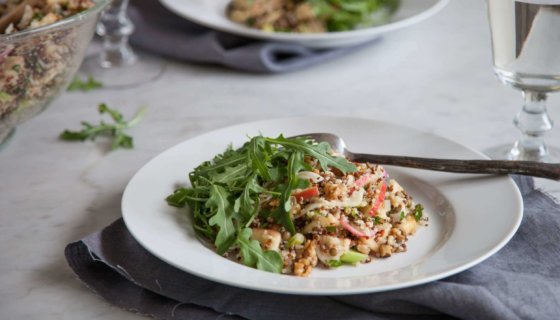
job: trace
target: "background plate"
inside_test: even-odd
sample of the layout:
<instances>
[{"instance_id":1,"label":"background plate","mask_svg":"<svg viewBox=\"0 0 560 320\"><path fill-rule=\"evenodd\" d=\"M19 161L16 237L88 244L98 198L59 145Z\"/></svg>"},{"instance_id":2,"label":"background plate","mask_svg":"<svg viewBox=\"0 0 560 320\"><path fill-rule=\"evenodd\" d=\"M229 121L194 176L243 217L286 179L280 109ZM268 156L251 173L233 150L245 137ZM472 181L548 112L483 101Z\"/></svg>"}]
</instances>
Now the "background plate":
<instances>
[{"instance_id":1,"label":"background plate","mask_svg":"<svg viewBox=\"0 0 560 320\"><path fill-rule=\"evenodd\" d=\"M504 246L516 231L521 221L523 209L522 198L515 184L508 176L465 175L392 167L386 166L390 176L397 179L416 201L424 205L430 220L428 228L421 228L408 242L408 252L397 254L388 259L380 259L357 267L345 266L333 270L315 269L309 279L264 272L227 260L203 245L196 237L185 211L168 206L164 200L177 186L186 184L188 172L202 162L223 151L230 141L237 147L247 140L247 135L259 135L273 136L283 133L287 136L316 132L332 132L344 138L350 149L356 152L471 159L484 156L464 146L441 137L401 126L370 120L345 118L307 117L270 120L247 123L210 132L186 141L171 148L156 157L147 164L131 179L123 195L122 211L127 227L140 244L157 257L180 269L204 278L236 286L271 292L318 295L351 294L389 290L421 284L448 276L466 269L484 260Z\"/></svg>"},{"instance_id":2,"label":"background plate","mask_svg":"<svg viewBox=\"0 0 560 320\"><path fill-rule=\"evenodd\" d=\"M186 19L210 28L247 37L273 41L296 43L308 47L319 48L338 47L354 45L373 39L386 32L403 28L427 19L439 11L447 4L448 0L402 0L399 9L387 24L359 29L351 31L314 34L280 33L267 32L247 27L229 20L226 15L226 8L231 0L159 0L162 4L172 11Z\"/></svg>"}]
</instances>

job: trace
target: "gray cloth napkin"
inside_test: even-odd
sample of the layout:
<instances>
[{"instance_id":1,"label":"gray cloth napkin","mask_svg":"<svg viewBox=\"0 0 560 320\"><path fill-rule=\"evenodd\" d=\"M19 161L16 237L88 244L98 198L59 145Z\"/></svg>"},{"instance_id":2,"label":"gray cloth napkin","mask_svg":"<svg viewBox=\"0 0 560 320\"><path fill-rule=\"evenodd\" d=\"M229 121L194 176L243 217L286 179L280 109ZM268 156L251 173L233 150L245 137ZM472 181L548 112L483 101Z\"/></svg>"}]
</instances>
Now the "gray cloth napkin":
<instances>
[{"instance_id":1,"label":"gray cloth napkin","mask_svg":"<svg viewBox=\"0 0 560 320\"><path fill-rule=\"evenodd\" d=\"M297 70L330 60L352 52L377 40L377 39L360 45L344 48L324 50L309 49L297 44L277 43L253 40L216 31L191 23L167 10L158 1L134 0L129 8L129 15L135 26L135 31L130 39L132 44L142 49L168 57L184 61L198 63L217 64L244 71L259 73L276 73Z\"/></svg>"},{"instance_id":2,"label":"gray cloth napkin","mask_svg":"<svg viewBox=\"0 0 560 320\"><path fill-rule=\"evenodd\" d=\"M322 297L287 295L260 292L228 286L202 279L181 271L157 259L140 246L129 233L121 218L104 229L66 247L65 254L70 266L82 282L97 294L118 307L160 319L194 319L239 318L277 320L294 319L454 319L558 319L560 304L560 204L538 190L534 190L533 180L525 177L514 177L523 195L525 210L525 215L519 231L505 247L486 261L466 271L447 278L411 288L379 293L347 296L328 296Z\"/></svg>"}]
</instances>

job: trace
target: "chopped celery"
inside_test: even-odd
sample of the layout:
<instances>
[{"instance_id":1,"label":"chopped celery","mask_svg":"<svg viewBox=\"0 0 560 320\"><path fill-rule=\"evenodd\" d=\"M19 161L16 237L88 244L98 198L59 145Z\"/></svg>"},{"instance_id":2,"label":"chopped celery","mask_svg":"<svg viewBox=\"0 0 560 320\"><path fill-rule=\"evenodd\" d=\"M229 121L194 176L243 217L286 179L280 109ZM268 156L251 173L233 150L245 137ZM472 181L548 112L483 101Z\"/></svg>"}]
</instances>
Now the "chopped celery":
<instances>
[{"instance_id":1,"label":"chopped celery","mask_svg":"<svg viewBox=\"0 0 560 320\"><path fill-rule=\"evenodd\" d=\"M365 254L363 254L353 250L350 250L341 255L340 260L331 260L327 263L329 267L334 268L340 267L343 264L349 264L354 265L358 263L358 262L362 262L369 256Z\"/></svg>"},{"instance_id":2,"label":"chopped celery","mask_svg":"<svg viewBox=\"0 0 560 320\"><path fill-rule=\"evenodd\" d=\"M369 255L363 254L353 250L350 250L346 252L340 257L340 262L347 264L355 264L359 262L363 262L368 256Z\"/></svg>"},{"instance_id":3,"label":"chopped celery","mask_svg":"<svg viewBox=\"0 0 560 320\"><path fill-rule=\"evenodd\" d=\"M290 238L287 243L287 246L291 248L292 247L296 245L300 245L304 243L305 239L305 238L302 233L297 233L291 237Z\"/></svg>"},{"instance_id":4,"label":"chopped celery","mask_svg":"<svg viewBox=\"0 0 560 320\"><path fill-rule=\"evenodd\" d=\"M328 264L330 268L336 268L341 266L342 264L343 263L339 260L331 260L327 262L329 263Z\"/></svg>"}]
</instances>

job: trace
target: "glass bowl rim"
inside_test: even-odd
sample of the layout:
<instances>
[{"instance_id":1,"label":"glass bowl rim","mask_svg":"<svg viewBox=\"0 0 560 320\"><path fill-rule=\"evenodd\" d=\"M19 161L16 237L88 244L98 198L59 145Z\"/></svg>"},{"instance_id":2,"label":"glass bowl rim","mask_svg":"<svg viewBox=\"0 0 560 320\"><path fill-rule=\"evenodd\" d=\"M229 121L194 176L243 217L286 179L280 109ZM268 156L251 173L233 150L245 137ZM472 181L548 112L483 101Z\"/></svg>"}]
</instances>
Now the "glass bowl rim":
<instances>
[{"instance_id":1,"label":"glass bowl rim","mask_svg":"<svg viewBox=\"0 0 560 320\"><path fill-rule=\"evenodd\" d=\"M25 37L30 35L39 34L52 29L56 30L61 29L67 26L78 23L80 21L85 20L89 18L97 13L106 7L112 0L92 0L96 5L88 9L65 18L53 23L42 26L21 31L10 34L0 34L0 41L9 41L14 40Z\"/></svg>"}]
</instances>

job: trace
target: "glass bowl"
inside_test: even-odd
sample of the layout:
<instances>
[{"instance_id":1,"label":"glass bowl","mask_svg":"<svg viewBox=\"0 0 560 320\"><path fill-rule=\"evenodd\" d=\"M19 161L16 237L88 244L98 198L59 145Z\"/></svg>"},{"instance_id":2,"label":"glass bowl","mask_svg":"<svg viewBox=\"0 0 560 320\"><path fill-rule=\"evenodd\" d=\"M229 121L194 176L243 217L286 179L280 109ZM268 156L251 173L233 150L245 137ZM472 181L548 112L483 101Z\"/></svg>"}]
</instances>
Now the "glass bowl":
<instances>
[{"instance_id":1,"label":"glass bowl","mask_svg":"<svg viewBox=\"0 0 560 320\"><path fill-rule=\"evenodd\" d=\"M0 33L0 147L17 125L31 118L42 111L66 88L78 69L84 57L87 47L93 36L98 18L104 8L111 0L94 0L95 6L89 9L51 24L6 35Z\"/></svg>"}]
</instances>

